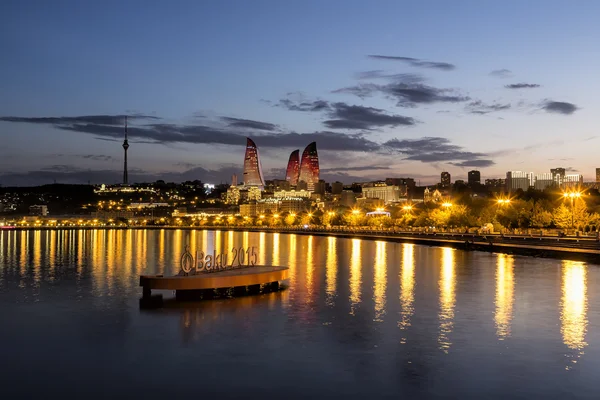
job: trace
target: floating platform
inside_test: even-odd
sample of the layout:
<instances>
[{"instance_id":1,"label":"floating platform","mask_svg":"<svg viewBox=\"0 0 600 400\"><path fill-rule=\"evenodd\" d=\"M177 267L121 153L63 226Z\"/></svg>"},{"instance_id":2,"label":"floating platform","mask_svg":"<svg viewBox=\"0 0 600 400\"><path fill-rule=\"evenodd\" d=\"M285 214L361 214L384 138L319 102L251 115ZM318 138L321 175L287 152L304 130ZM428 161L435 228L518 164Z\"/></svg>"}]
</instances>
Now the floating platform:
<instances>
[{"instance_id":1,"label":"floating platform","mask_svg":"<svg viewBox=\"0 0 600 400\"><path fill-rule=\"evenodd\" d=\"M260 293L261 288L268 290L279 290L279 282L289 278L289 268L278 266L254 266L248 267L201 273L193 275L178 275L166 277L162 275L140 275L140 285L143 289L143 296L140 300L140 307L162 307L162 296L152 295L152 290L175 290L177 300L193 300L213 298L217 293L232 290L234 295L240 295Z\"/></svg>"}]
</instances>

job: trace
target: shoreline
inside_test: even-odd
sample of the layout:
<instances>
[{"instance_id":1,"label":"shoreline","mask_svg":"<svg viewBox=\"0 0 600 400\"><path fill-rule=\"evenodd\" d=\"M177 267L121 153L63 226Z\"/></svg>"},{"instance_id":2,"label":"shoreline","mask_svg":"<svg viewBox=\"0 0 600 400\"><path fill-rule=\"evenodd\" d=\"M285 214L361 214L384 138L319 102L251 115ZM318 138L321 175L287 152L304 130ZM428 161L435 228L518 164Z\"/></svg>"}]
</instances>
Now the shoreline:
<instances>
[{"instance_id":1,"label":"shoreline","mask_svg":"<svg viewBox=\"0 0 600 400\"><path fill-rule=\"evenodd\" d=\"M15 227L5 228L0 231L24 231L91 230L200 230L277 233L327 237L329 236L348 239L375 240L398 243L409 243L437 247L449 247L466 251L478 251L519 255L534 257L588 262L600 265L600 244L595 238L583 237L579 238L573 237L562 238L552 237L537 237L520 235L504 236L497 234L480 235L453 233L429 233L374 231L348 231L297 229L278 229L258 227L238 227L206 226L202 227L147 226L143 227Z\"/></svg>"}]
</instances>

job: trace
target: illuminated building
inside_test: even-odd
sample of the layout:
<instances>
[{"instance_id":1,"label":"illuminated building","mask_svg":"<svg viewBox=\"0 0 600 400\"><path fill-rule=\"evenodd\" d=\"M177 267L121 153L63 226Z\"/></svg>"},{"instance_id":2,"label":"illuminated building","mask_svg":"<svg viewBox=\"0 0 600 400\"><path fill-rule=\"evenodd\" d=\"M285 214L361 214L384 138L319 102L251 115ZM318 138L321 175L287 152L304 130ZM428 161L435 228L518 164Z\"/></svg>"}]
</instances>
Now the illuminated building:
<instances>
[{"instance_id":1,"label":"illuminated building","mask_svg":"<svg viewBox=\"0 0 600 400\"><path fill-rule=\"evenodd\" d=\"M362 191L364 197L374 199L380 199L384 201L384 203L399 202L402 194L401 188L398 186L389 186L384 183L380 182L363 186Z\"/></svg>"},{"instance_id":2,"label":"illuminated building","mask_svg":"<svg viewBox=\"0 0 600 400\"><path fill-rule=\"evenodd\" d=\"M300 167L299 182L304 181L306 185L308 191L314 191L316 185L319 181L319 163L316 142L312 142L305 148L302 155Z\"/></svg>"},{"instance_id":3,"label":"illuminated building","mask_svg":"<svg viewBox=\"0 0 600 400\"><path fill-rule=\"evenodd\" d=\"M300 169L299 148L298 150L293 151L290 155L287 167L286 174L286 179L292 186L296 186L298 182L299 177Z\"/></svg>"},{"instance_id":4,"label":"illuminated building","mask_svg":"<svg viewBox=\"0 0 600 400\"><path fill-rule=\"evenodd\" d=\"M245 154L243 175L244 181L244 185L249 186L255 186L264 187L264 180L261 167L258 149L256 145L251 138L247 138L247 145Z\"/></svg>"},{"instance_id":5,"label":"illuminated building","mask_svg":"<svg viewBox=\"0 0 600 400\"><path fill-rule=\"evenodd\" d=\"M530 186L533 186L533 173L518 171L510 171L506 173L506 192L513 192L519 189L526 191L528 190Z\"/></svg>"},{"instance_id":6,"label":"illuminated building","mask_svg":"<svg viewBox=\"0 0 600 400\"><path fill-rule=\"evenodd\" d=\"M596 182L597 184L600 183L600 168L596 168Z\"/></svg>"},{"instance_id":7,"label":"illuminated building","mask_svg":"<svg viewBox=\"0 0 600 400\"><path fill-rule=\"evenodd\" d=\"M539 174L535 175L535 179L534 188L537 190L543 190L551 186L555 183L554 181L553 174L551 173L541 173L543 174Z\"/></svg>"},{"instance_id":8,"label":"illuminated building","mask_svg":"<svg viewBox=\"0 0 600 400\"><path fill-rule=\"evenodd\" d=\"M425 188L424 193L424 199L423 197L424 202L440 202L442 199L442 193L437 189L436 189L432 192L429 188Z\"/></svg>"},{"instance_id":9,"label":"illuminated building","mask_svg":"<svg viewBox=\"0 0 600 400\"><path fill-rule=\"evenodd\" d=\"M557 185L557 186L561 187L563 183L566 173L566 169L564 168L554 168L550 170L553 177L553 179Z\"/></svg>"},{"instance_id":10,"label":"illuminated building","mask_svg":"<svg viewBox=\"0 0 600 400\"><path fill-rule=\"evenodd\" d=\"M29 214L35 216L47 216L48 214L48 209L47 205L33 205L29 207Z\"/></svg>"},{"instance_id":11,"label":"illuminated building","mask_svg":"<svg viewBox=\"0 0 600 400\"><path fill-rule=\"evenodd\" d=\"M445 188L448 187L450 187L451 183L451 176L449 172L442 172L441 175L441 186Z\"/></svg>"},{"instance_id":12,"label":"illuminated building","mask_svg":"<svg viewBox=\"0 0 600 400\"><path fill-rule=\"evenodd\" d=\"M278 191L274 191L273 196L276 198L284 198L288 197L293 198L305 198L309 199L311 197L311 193L305 190L282 190Z\"/></svg>"},{"instance_id":13,"label":"illuminated building","mask_svg":"<svg viewBox=\"0 0 600 400\"><path fill-rule=\"evenodd\" d=\"M128 184L128 177L127 156L127 152L129 147L127 135L127 117L125 117L125 134L124 141L122 145L122 146L124 150L124 165L123 180L123 184L126 185Z\"/></svg>"}]
</instances>

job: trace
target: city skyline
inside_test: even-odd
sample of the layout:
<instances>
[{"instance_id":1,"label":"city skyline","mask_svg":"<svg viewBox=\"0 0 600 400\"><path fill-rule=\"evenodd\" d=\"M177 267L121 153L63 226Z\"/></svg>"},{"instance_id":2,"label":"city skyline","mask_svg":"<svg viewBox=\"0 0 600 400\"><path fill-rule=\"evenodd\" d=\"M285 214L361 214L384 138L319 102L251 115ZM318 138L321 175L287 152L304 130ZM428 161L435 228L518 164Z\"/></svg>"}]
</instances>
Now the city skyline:
<instances>
[{"instance_id":1,"label":"city skyline","mask_svg":"<svg viewBox=\"0 0 600 400\"><path fill-rule=\"evenodd\" d=\"M347 183L380 179L391 176L410 176L424 184L438 183L441 171L449 171L454 179L468 180L468 170L481 170L481 178L504 178L507 171L546 171L560 166L593 182L596 170L594 109L600 105L595 96L595 71L600 64L600 57L589 51L600 38L600 30L593 20L600 6L590 2L575 9L559 2L510 3L511 7L465 1L454 6L439 2L407 6L393 2L382 2L377 9L360 2L344 2L344 18L337 18L339 6L308 1L302 6L265 1L227 5L180 4L176 11L166 6L146 7L132 0L115 13L111 6L64 1L51 7L41 0L34 6L8 1L0 5L0 17L6 32L0 39L5 52L5 72L0 78L0 132L4 145L0 151L0 184L5 186L53 183L118 183L123 181L123 123L128 115L128 181L193 180L228 182L232 174L242 174L239 156L247 136L257 139L264 159L264 179L285 178L285 164L291 151L315 140L319 144L321 179ZM402 24L395 23L393 15L412 15ZM196 15L207 15L207 24L194 23ZM198 37L215 37L199 46ZM159 30L147 21L163 21ZM570 53L568 64L559 54ZM120 26L116 31L106 30L106 26ZM285 35L272 35L279 28ZM356 24L370 29L353 29Z\"/></svg>"}]
</instances>

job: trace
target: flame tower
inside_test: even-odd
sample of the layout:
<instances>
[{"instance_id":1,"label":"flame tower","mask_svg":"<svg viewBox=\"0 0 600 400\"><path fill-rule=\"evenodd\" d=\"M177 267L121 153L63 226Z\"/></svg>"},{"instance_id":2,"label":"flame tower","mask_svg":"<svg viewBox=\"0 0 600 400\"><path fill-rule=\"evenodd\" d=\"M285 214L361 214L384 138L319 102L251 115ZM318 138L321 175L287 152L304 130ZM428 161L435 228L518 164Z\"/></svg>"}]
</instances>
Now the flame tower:
<instances>
[{"instance_id":1,"label":"flame tower","mask_svg":"<svg viewBox=\"0 0 600 400\"><path fill-rule=\"evenodd\" d=\"M123 180L123 184L126 185L128 184L128 178L127 157L127 151L129 147L127 135L127 115L125 118L125 132L124 141L122 145L122 146L124 150L124 163Z\"/></svg>"},{"instance_id":2,"label":"flame tower","mask_svg":"<svg viewBox=\"0 0 600 400\"><path fill-rule=\"evenodd\" d=\"M290 184L291 186L295 186L298 184L299 176L300 164L299 153L299 149L294 151L290 155L287 167L286 174L286 179Z\"/></svg>"},{"instance_id":3,"label":"flame tower","mask_svg":"<svg viewBox=\"0 0 600 400\"><path fill-rule=\"evenodd\" d=\"M256 145L251 138L247 138L247 143L244 162L244 169L243 173L244 185L249 186L257 186L264 187L264 180L261 167L258 149Z\"/></svg>"},{"instance_id":4,"label":"flame tower","mask_svg":"<svg viewBox=\"0 0 600 400\"><path fill-rule=\"evenodd\" d=\"M304 150L302 156L300 165L300 169L299 180L306 182L308 191L314 191L315 187L319 180L319 163L316 142L311 142Z\"/></svg>"}]
</instances>

